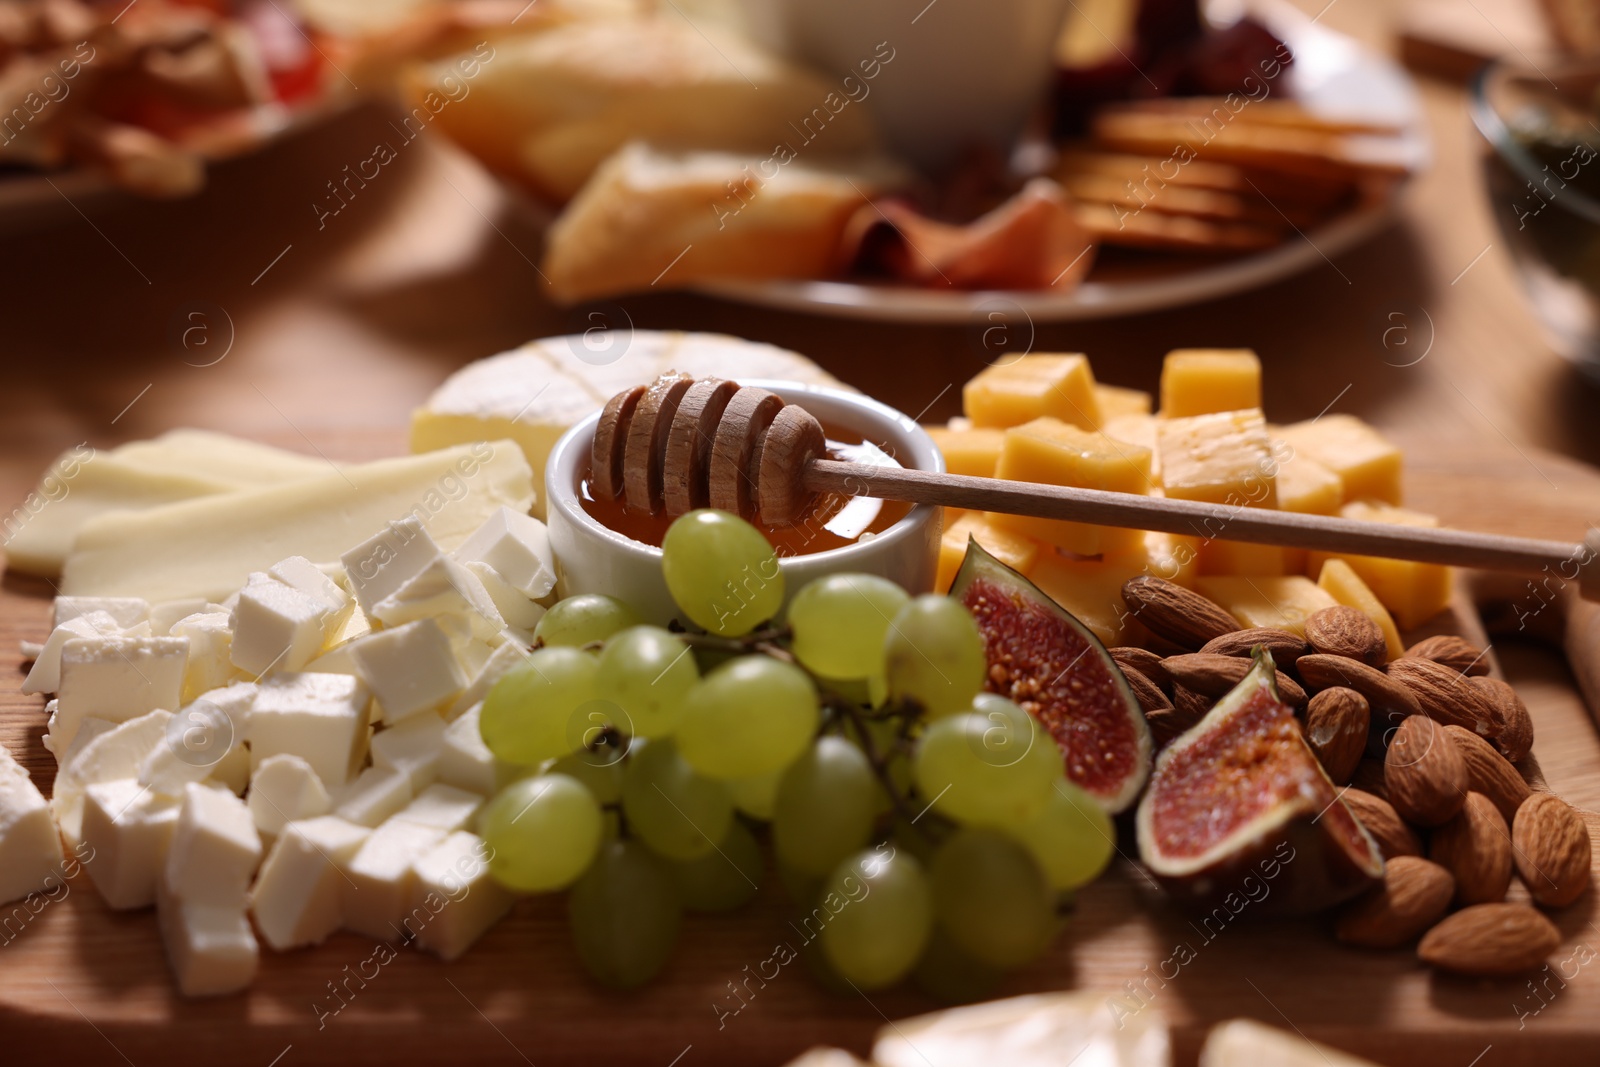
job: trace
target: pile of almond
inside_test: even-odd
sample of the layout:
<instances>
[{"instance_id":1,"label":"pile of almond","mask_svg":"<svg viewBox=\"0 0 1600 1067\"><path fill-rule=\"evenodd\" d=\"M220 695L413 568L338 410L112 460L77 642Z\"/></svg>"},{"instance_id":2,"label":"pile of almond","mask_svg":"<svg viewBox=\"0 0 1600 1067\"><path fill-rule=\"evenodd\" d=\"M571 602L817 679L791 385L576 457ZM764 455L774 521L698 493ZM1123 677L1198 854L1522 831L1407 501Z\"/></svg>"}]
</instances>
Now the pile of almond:
<instances>
[{"instance_id":1,"label":"pile of almond","mask_svg":"<svg viewBox=\"0 0 1600 1067\"><path fill-rule=\"evenodd\" d=\"M1281 697L1296 708L1306 740L1351 810L1378 844L1387 864L1382 883L1344 907L1335 917L1335 936L1352 945L1395 949L1418 940L1418 957L1435 967L1468 975L1510 975L1537 967L1560 944L1560 932L1540 908L1562 908L1578 898L1591 881L1591 842L1578 812L1551 792L1533 792L1516 765L1532 750L1533 728L1528 710L1509 684L1491 676L1484 652L1457 636L1428 637L1390 661L1378 624L1355 607L1328 607L1305 618L1304 635L1281 629L1243 629L1228 611L1192 590L1144 575L1125 583L1122 598L1153 639L1150 648L1111 648L1143 709L1159 748L1191 727L1248 672L1252 648L1263 645L1272 653Z\"/></svg>"}]
</instances>

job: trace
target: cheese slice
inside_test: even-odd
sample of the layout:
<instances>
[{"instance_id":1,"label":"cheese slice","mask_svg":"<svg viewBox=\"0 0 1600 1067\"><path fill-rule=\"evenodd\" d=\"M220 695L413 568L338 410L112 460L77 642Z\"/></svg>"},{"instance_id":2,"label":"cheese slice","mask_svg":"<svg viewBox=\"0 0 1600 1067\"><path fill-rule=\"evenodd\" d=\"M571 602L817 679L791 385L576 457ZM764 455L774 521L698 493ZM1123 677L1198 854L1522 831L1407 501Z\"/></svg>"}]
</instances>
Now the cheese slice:
<instances>
[{"instance_id":1,"label":"cheese slice","mask_svg":"<svg viewBox=\"0 0 1600 1067\"><path fill-rule=\"evenodd\" d=\"M1170 1041L1164 1018L1156 1011L1142 1011L1140 1003L1086 991L1027 995L959 1007L893 1023L878 1032L870 1061L883 1067L940 1067L981 1063L1005 1064L1009 1067L1042 1067L1072 1063L1102 1067L1165 1067L1170 1061Z\"/></svg>"},{"instance_id":2,"label":"cheese slice","mask_svg":"<svg viewBox=\"0 0 1600 1067\"><path fill-rule=\"evenodd\" d=\"M478 442L435 452L351 466L280 485L98 517L84 527L62 573L61 591L68 595L139 596L155 602L197 596L220 602L245 584L251 571L264 571L290 554L330 561L395 520L413 515L446 551L457 547L502 505L525 512L533 500L532 476L520 450L508 442Z\"/></svg>"},{"instance_id":3,"label":"cheese slice","mask_svg":"<svg viewBox=\"0 0 1600 1067\"><path fill-rule=\"evenodd\" d=\"M122 462L152 472L176 473L211 478L242 488L297 480L328 471L330 463L323 458L285 450L230 435L195 429L179 428L149 440L131 442L113 449L110 454Z\"/></svg>"},{"instance_id":4,"label":"cheese slice","mask_svg":"<svg viewBox=\"0 0 1600 1067\"><path fill-rule=\"evenodd\" d=\"M464 367L447 379L412 417L411 451L423 452L476 440L513 439L523 450L534 474L537 499L532 513L544 518L543 478L546 461L555 442L568 428L599 408L618 391L649 383L668 369L699 377L774 379L843 388L842 383L799 354L775 347L718 334L631 330L593 336L586 334L541 339Z\"/></svg>"}]
</instances>

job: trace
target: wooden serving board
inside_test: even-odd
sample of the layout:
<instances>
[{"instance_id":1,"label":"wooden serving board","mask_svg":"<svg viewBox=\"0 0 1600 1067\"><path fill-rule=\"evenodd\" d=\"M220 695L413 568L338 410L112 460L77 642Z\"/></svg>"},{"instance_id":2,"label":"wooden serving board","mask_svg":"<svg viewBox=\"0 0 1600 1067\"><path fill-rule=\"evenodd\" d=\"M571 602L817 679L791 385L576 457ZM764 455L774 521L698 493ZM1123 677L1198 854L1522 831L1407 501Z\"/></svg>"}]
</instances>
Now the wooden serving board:
<instances>
[{"instance_id":1,"label":"wooden serving board","mask_svg":"<svg viewBox=\"0 0 1600 1067\"><path fill-rule=\"evenodd\" d=\"M884 1023L936 1006L909 988L867 996L824 993L806 972L806 943L774 878L751 905L731 916L687 919L675 958L654 985L630 995L601 990L586 978L571 949L560 899L529 899L454 965L342 932L314 950L263 954L260 978L246 996L187 1002L172 992L152 913L111 913L82 874L65 895L19 922L0 911L0 1064L242 1064L272 1067L455 1061L516 1064L623 1063L652 1067L779 1064L820 1042L864 1053ZM1171 908L1135 865L1123 858L1106 877L1082 891L1064 933L1045 959L1011 976L995 994L1090 988L1121 996L1127 1012L1159 1012L1173 1025L1176 1063L1192 1064L1207 1027L1223 1019L1248 1015L1397 1067L1589 1063L1600 1049L1600 934L1593 890L1555 917L1566 938L1545 973L1515 980L1464 980L1431 974L1408 951L1368 952L1343 948L1316 919L1265 921L1245 910L1227 923L1202 924ZM1456 525L1533 536L1576 538L1600 515L1600 472L1561 460L1489 448L1430 448L1407 441L1411 501ZM1552 786L1583 809L1600 809L1600 742L1560 663L1551 654L1498 639L1496 657L1534 711L1536 751ZM41 746L41 700L20 695L19 640L43 638L50 590L44 582L8 577L0 593L0 737L48 789L54 763ZM1590 628L1575 665L1594 699L1600 658L1600 615L1580 616L1567 628L1562 603L1530 616L1547 637ZM1528 620L1536 601L1520 581L1484 587L1522 609L1495 617ZM400 444L398 431L391 440L318 441L332 455L365 455ZM1464 597L1456 613L1434 624L1484 640L1477 614ZM1122 852L1134 850L1124 827Z\"/></svg>"}]
</instances>

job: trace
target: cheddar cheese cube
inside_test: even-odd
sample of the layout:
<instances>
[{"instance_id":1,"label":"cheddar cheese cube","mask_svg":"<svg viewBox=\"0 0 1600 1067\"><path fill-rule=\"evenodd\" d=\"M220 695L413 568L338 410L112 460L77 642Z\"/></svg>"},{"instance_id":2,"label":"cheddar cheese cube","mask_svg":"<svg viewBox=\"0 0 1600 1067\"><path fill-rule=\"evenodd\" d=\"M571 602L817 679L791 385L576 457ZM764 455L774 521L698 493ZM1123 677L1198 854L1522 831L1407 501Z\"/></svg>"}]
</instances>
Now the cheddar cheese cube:
<instances>
[{"instance_id":1,"label":"cheddar cheese cube","mask_svg":"<svg viewBox=\"0 0 1600 1067\"><path fill-rule=\"evenodd\" d=\"M1303 563L1303 554L1297 557L1292 550L1280 546L1213 539L1199 542L1197 553L1197 571L1199 576L1279 576L1298 573L1297 563Z\"/></svg>"},{"instance_id":2,"label":"cheddar cheese cube","mask_svg":"<svg viewBox=\"0 0 1600 1067\"><path fill-rule=\"evenodd\" d=\"M1153 531L1145 533L1145 545L1148 561L1148 573L1191 589L1198 574L1199 538Z\"/></svg>"},{"instance_id":3,"label":"cheddar cheese cube","mask_svg":"<svg viewBox=\"0 0 1600 1067\"><path fill-rule=\"evenodd\" d=\"M1119 415L1107 418L1100 431L1109 437L1148 449L1152 455L1152 480L1159 485L1160 477L1157 430L1159 420L1154 416L1147 413Z\"/></svg>"},{"instance_id":4,"label":"cheddar cheese cube","mask_svg":"<svg viewBox=\"0 0 1600 1067\"><path fill-rule=\"evenodd\" d=\"M1165 359L1160 381L1161 417L1176 418L1261 407L1261 369L1258 357L1250 349L1181 349L1170 352Z\"/></svg>"},{"instance_id":5,"label":"cheddar cheese cube","mask_svg":"<svg viewBox=\"0 0 1600 1067\"><path fill-rule=\"evenodd\" d=\"M987 513L969 512L946 527L941 538L935 589L940 592L948 591L968 551L969 538L973 539L993 556L1017 571L1027 573L1033 565L1039 552L1039 545L1030 538L996 526Z\"/></svg>"},{"instance_id":6,"label":"cheddar cheese cube","mask_svg":"<svg viewBox=\"0 0 1600 1067\"><path fill-rule=\"evenodd\" d=\"M1451 570L1448 566L1366 556L1312 553L1308 556L1308 572L1318 574L1331 558L1343 558L1391 614L1401 630L1409 630L1425 622L1447 606L1452 586ZM1339 513L1344 517L1358 520L1428 527L1439 526L1437 517L1375 501L1354 501L1344 505Z\"/></svg>"},{"instance_id":7,"label":"cheddar cheese cube","mask_svg":"<svg viewBox=\"0 0 1600 1067\"><path fill-rule=\"evenodd\" d=\"M1149 488L1151 452L1147 449L1047 417L1007 430L996 475L1003 479L1145 495ZM1041 540L1080 555L1092 556L1108 552L1132 552L1143 548L1143 532L1066 521L994 514L991 520L1002 529Z\"/></svg>"},{"instance_id":8,"label":"cheddar cheese cube","mask_svg":"<svg viewBox=\"0 0 1600 1067\"><path fill-rule=\"evenodd\" d=\"M1137 623L1121 596L1122 585L1129 579L1148 572L1149 562L1143 551L1137 549L1131 552L1109 555L1100 560L1071 560L1052 553L1041 553L1029 577L1045 594L1087 626L1105 645L1112 647L1127 644Z\"/></svg>"},{"instance_id":9,"label":"cheddar cheese cube","mask_svg":"<svg viewBox=\"0 0 1600 1067\"><path fill-rule=\"evenodd\" d=\"M1095 384L1087 358L1081 354L1035 354L1007 363L990 366L971 379L962 390L965 415L979 428L1010 428L1043 417L1052 417L1085 430L1099 429L1102 419L1094 389Z\"/></svg>"},{"instance_id":10,"label":"cheddar cheese cube","mask_svg":"<svg viewBox=\"0 0 1600 1067\"><path fill-rule=\"evenodd\" d=\"M1336 515L1343 502L1343 483L1338 474L1316 459L1295 452L1280 441L1277 448L1279 460L1276 479L1277 505L1281 510L1305 514Z\"/></svg>"},{"instance_id":11,"label":"cheddar cheese cube","mask_svg":"<svg viewBox=\"0 0 1600 1067\"><path fill-rule=\"evenodd\" d=\"M1093 388L1102 420L1108 422L1114 418L1130 415L1150 416L1153 408L1153 399L1150 393L1141 390L1096 383Z\"/></svg>"},{"instance_id":12,"label":"cheddar cheese cube","mask_svg":"<svg viewBox=\"0 0 1600 1067\"><path fill-rule=\"evenodd\" d=\"M1365 499L1397 505L1401 502L1402 455L1400 450L1362 420L1347 414L1329 414L1309 421L1281 427L1278 434L1293 449L1296 456L1307 456L1325 466L1341 479L1343 503Z\"/></svg>"},{"instance_id":13,"label":"cheddar cheese cube","mask_svg":"<svg viewBox=\"0 0 1600 1067\"><path fill-rule=\"evenodd\" d=\"M1274 577L1198 577L1195 584L1196 591L1219 604L1246 627L1262 627L1282 629L1303 635L1305 619L1314 612L1338 604L1333 596L1302 575Z\"/></svg>"},{"instance_id":14,"label":"cheddar cheese cube","mask_svg":"<svg viewBox=\"0 0 1600 1067\"><path fill-rule=\"evenodd\" d=\"M1277 463L1260 409L1248 409L1161 420L1157 432L1164 495L1173 498L1241 506L1275 507L1276 503L1276 479Z\"/></svg>"},{"instance_id":15,"label":"cheddar cheese cube","mask_svg":"<svg viewBox=\"0 0 1600 1067\"><path fill-rule=\"evenodd\" d=\"M1376 623L1383 634L1389 659L1400 658L1405 648L1393 617L1346 561L1338 558L1329 558L1322 564L1317 584L1333 596L1339 604L1355 608L1365 614Z\"/></svg>"},{"instance_id":16,"label":"cheddar cheese cube","mask_svg":"<svg viewBox=\"0 0 1600 1067\"><path fill-rule=\"evenodd\" d=\"M994 477L1004 435L1001 429L984 429L953 430L929 426L928 432L943 453L948 471L953 474L983 477Z\"/></svg>"}]
</instances>

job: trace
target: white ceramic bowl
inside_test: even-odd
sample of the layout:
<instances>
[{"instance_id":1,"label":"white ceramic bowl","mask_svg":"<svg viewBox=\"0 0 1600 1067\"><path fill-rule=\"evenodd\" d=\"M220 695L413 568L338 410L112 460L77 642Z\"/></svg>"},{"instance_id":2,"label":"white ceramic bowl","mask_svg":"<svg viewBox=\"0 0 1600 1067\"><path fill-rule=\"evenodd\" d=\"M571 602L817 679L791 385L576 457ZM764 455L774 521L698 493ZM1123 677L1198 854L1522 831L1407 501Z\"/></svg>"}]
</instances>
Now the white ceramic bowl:
<instances>
[{"instance_id":1,"label":"white ceramic bowl","mask_svg":"<svg viewBox=\"0 0 1600 1067\"><path fill-rule=\"evenodd\" d=\"M562 596L599 592L628 602L648 621L663 625L674 619L683 620L662 577L662 551L607 528L584 510L579 498L580 481L587 468L598 412L569 429L557 442L548 459L546 471L547 523ZM833 572L865 572L889 578L916 594L931 590L935 578L942 509L917 504L900 521L873 537L840 548L784 558L780 562L787 597L813 579ZM912 468L943 473L944 459L929 435L909 417L868 397L831 388L740 378L741 385L758 385L804 407L823 422L852 430Z\"/></svg>"}]
</instances>

